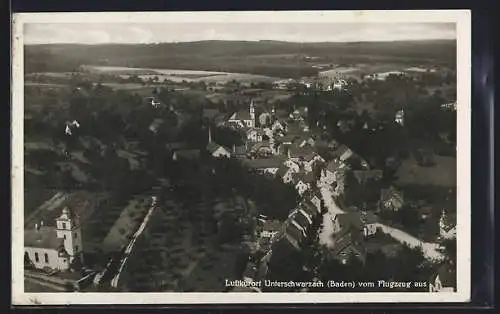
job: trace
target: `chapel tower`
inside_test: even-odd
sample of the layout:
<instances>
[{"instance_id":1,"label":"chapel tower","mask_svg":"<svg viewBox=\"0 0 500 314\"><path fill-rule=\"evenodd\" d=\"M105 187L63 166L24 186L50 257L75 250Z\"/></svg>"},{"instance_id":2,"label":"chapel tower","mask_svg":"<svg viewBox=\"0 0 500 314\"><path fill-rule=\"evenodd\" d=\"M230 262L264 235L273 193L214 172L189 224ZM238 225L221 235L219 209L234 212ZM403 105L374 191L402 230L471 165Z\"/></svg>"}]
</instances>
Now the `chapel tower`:
<instances>
[{"instance_id":1,"label":"chapel tower","mask_svg":"<svg viewBox=\"0 0 500 314\"><path fill-rule=\"evenodd\" d=\"M56 228L57 238L64 238L64 247L66 251L70 257L70 263L77 257L83 262L82 250L82 240L80 224L78 216L73 213L66 207L62 210L62 214L56 219Z\"/></svg>"}]
</instances>

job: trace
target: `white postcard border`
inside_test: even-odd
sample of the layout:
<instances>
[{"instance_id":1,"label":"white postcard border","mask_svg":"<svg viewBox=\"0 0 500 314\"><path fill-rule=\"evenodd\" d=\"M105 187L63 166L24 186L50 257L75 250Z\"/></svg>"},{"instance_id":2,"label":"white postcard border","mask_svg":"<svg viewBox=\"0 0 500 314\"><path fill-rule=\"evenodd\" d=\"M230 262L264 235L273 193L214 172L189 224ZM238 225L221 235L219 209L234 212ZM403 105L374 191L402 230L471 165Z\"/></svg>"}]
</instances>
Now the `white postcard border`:
<instances>
[{"instance_id":1,"label":"white postcard border","mask_svg":"<svg viewBox=\"0 0 500 314\"><path fill-rule=\"evenodd\" d=\"M467 302L470 298L471 273L470 260L470 152L471 132L470 128L471 114L471 25L469 10L423 10L419 11L309 11L229 12L148 12L28 13L14 14L12 44L12 171L12 305L55 305L78 304L215 304L254 303L384 303L403 302L407 303L456 302ZM23 23L119 23L132 22L137 23L223 22L253 22L260 23L264 21L279 23L343 23L378 22L382 23L441 22L454 22L457 26L457 163L457 292L451 293L371 293L353 293L349 292L333 293L25 293L23 264L24 178L23 129L24 123L23 96L24 90L23 63Z\"/></svg>"}]
</instances>

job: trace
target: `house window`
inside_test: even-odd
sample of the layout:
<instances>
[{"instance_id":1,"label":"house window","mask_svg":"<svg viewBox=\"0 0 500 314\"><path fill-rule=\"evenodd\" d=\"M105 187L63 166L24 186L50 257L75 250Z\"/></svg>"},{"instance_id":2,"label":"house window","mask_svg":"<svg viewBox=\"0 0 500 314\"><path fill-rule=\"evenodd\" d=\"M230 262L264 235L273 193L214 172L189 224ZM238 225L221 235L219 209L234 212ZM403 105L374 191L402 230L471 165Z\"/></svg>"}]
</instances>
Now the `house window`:
<instances>
[{"instance_id":1,"label":"house window","mask_svg":"<svg viewBox=\"0 0 500 314\"><path fill-rule=\"evenodd\" d=\"M66 239L66 235L64 233L63 237L65 241Z\"/></svg>"},{"instance_id":2,"label":"house window","mask_svg":"<svg viewBox=\"0 0 500 314\"><path fill-rule=\"evenodd\" d=\"M38 252L35 252L35 261L38 262L39 262L39 257Z\"/></svg>"},{"instance_id":3,"label":"house window","mask_svg":"<svg viewBox=\"0 0 500 314\"><path fill-rule=\"evenodd\" d=\"M62 223L62 229L66 229L66 223Z\"/></svg>"},{"instance_id":4,"label":"house window","mask_svg":"<svg viewBox=\"0 0 500 314\"><path fill-rule=\"evenodd\" d=\"M49 263L49 257L47 253L44 254L45 262L45 263Z\"/></svg>"},{"instance_id":5,"label":"house window","mask_svg":"<svg viewBox=\"0 0 500 314\"><path fill-rule=\"evenodd\" d=\"M76 245L75 248L75 252L78 252L78 245Z\"/></svg>"}]
</instances>

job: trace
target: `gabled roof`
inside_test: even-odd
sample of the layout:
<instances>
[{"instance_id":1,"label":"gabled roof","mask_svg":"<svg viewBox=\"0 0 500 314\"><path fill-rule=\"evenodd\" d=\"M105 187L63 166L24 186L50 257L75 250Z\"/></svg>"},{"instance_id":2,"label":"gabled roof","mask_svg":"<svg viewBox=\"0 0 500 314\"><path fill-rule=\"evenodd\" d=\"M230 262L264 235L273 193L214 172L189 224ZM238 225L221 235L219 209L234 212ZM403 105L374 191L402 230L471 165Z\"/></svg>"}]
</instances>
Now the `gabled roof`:
<instances>
[{"instance_id":1,"label":"gabled roof","mask_svg":"<svg viewBox=\"0 0 500 314\"><path fill-rule=\"evenodd\" d=\"M230 151L226 148L218 144L213 142L209 142L207 145L206 149L211 153L213 153L220 148L222 148L228 152Z\"/></svg>"},{"instance_id":2,"label":"gabled roof","mask_svg":"<svg viewBox=\"0 0 500 314\"><path fill-rule=\"evenodd\" d=\"M382 201L391 200L389 199L394 199L401 202L403 201L403 193L397 190L392 186L391 186L387 189L382 189L381 192L381 197L380 197Z\"/></svg>"},{"instance_id":3,"label":"gabled roof","mask_svg":"<svg viewBox=\"0 0 500 314\"><path fill-rule=\"evenodd\" d=\"M286 165L282 164L278 169L277 175L280 177L282 177L286 175L286 174L289 170L289 169Z\"/></svg>"},{"instance_id":4,"label":"gabled roof","mask_svg":"<svg viewBox=\"0 0 500 314\"><path fill-rule=\"evenodd\" d=\"M64 247L64 243L62 238L57 237L56 229L53 227L41 226L38 230L34 229L24 229L24 246L27 247L41 248L58 250L62 247Z\"/></svg>"},{"instance_id":5,"label":"gabled roof","mask_svg":"<svg viewBox=\"0 0 500 314\"><path fill-rule=\"evenodd\" d=\"M234 113L229 119L230 120L238 120L242 121L243 120L252 120L252 119L248 110L241 110L239 111Z\"/></svg>"},{"instance_id":6,"label":"gabled roof","mask_svg":"<svg viewBox=\"0 0 500 314\"><path fill-rule=\"evenodd\" d=\"M308 198L307 198L303 201L302 201L300 205L303 210L311 216L313 217L317 215L318 214L320 209L318 209L314 203Z\"/></svg>"},{"instance_id":7,"label":"gabled roof","mask_svg":"<svg viewBox=\"0 0 500 314\"><path fill-rule=\"evenodd\" d=\"M314 183L316 179L315 174L312 172L308 172L306 173L298 173L294 174L294 182L297 183L300 181L304 182L302 183L310 184Z\"/></svg>"},{"instance_id":8,"label":"gabled roof","mask_svg":"<svg viewBox=\"0 0 500 314\"><path fill-rule=\"evenodd\" d=\"M316 154L316 153L313 147L307 146L301 147L295 144L293 144L289 147L290 157L293 158L310 158L312 159Z\"/></svg>"},{"instance_id":9,"label":"gabled roof","mask_svg":"<svg viewBox=\"0 0 500 314\"><path fill-rule=\"evenodd\" d=\"M302 231L297 228L294 224L290 223L287 227L286 230L286 234L299 243L301 242L303 238L303 234Z\"/></svg>"},{"instance_id":10,"label":"gabled roof","mask_svg":"<svg viewBox=\"0 0 500 314\"><path fill-rule=\"evenodd\" d=\"M278 220L266 220L262 225L262 229L265 231L275 232L276 231L280 231L282 228L282 223Z\"/></svg>"},{"instance_id":11,"label":"gabled roof","mask_svg":"<svg viewBox=\"0 0 500 314\"><path fill-rule=\"evenodd\" d=\"M161 119L154 119L152 123L150 124L149 129L151 131L156 133L159 130L160 126L165 122Z\"/></svg>"},{"instance_id":12,"label":"gabled roof","mask_svg":"<svg viewBox=\"0 0 500 314\"><path fill-rule=\"evenodd\" d=\"M299 210L293 215L292 220L294 221L305 230L310 226L310 223L307 217Z\"/></svg>"},{"instance_id":13,"label":"gabled roof","mask_svg":"<svg viewBox=\"0 0 500 314\"><path fill-rule=\"evenodd\" d=\"M336 150L335 149L334 155L338 157L339 157L345 153L349 151L351 151L351 149L347 146L343 144L340 144Z\"/></svg>"}]
</instances>

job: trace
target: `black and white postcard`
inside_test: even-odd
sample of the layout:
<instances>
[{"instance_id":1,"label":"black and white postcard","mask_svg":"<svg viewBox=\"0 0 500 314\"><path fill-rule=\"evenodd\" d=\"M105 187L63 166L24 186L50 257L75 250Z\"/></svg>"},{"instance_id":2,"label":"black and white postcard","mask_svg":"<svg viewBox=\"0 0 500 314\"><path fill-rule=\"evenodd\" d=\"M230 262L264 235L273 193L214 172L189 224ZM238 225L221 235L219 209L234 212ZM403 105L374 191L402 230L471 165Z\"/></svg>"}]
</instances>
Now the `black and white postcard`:
<instances>
[{"instance_id":1,"label":"black and white postcard","mask_svg":"<svg viewBox=\"0 0 500 314\"><path fill-rule=\"evenodd\" d=\"M18 305L103 304L434 302L467 302L470 298L470 11L460 10L434 11L353 11L34 13L13 15L12 190L12 303Z\"/></svg>"}]
</instances>

